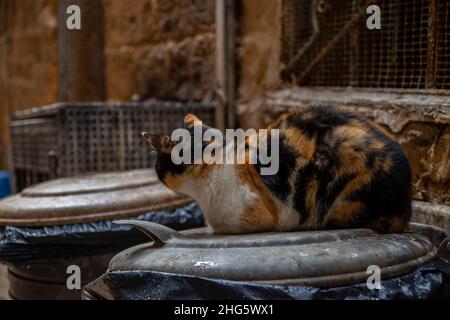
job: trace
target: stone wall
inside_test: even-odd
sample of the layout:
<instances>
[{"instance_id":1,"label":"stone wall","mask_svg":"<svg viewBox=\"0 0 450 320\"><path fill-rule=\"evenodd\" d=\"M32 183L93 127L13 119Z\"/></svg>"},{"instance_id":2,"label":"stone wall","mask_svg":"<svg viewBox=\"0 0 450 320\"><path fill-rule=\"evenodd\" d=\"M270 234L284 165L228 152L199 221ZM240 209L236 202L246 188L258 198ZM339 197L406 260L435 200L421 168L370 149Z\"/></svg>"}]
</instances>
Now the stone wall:
<instances>
[{"instance_id":1,"label":"stone wall","mask_svg":"<svg viewBox=\"0 0 450 320\"><path fill-rule=\"evenodd\" d=\"M214 82L214 0L132 0L126 1L104 0L105 9L106 35L107 92L109 100L142 100L150 98L184 101L209 101L213 100Z\"/></svg>"},{"instance_id":2,"label":"stone wall","mask_svg":"<svg viewBox=\"0 0 450 320\"><path fill-rule=\"evenodd\" d=\"M141 99L156 98L169 100L196 101L212 100L214 85L214 0L131 0L125 1L103 0L105 19L105 52L107 68L106 74L108 100L129 101L132 97ZM2 64L7 64L8 75L4 74L8 92L8 105L11 112L32 106L56 102L58 89L58 0L0 0L7 5L8 15L7 32L9 38L6 57L2 57Z\"/></svg>"},{"instance_id":3,"label":"stone wall","mask_svg":"<svg viewBox=\"0 0 450 320\"><path fill-rule=\"evenodd\" d=\"M8 6L6 33L6 49L2 43L5 54L2 61L2 78L6 85L6 103L10 113L15 111L34 106L51 103L57 100L58 61L57 20L57 0L23 0L19 1L3 0Z\"/></svg>"},{"instance_id":4,"label":"stone wall","mask_svg":"<svg viewBox=\"0 0 450 320\"><path fill-rule=\"evenodd\" d=\"M404 127L396 136L407 154L411 164L414 175L414 183L415 199L440 204L450 205L450 124L439 124L419 122L412 122Z\"/></svg>"},{"instance_id":5,"label":"stone wall","mask_svg":"<svg viewBox=\"0 0 450 320\"><path fill-rule=\"evenodd\" d=\"M281 22L282 0L246 0L241 2L239 26L239 45L238 49L239 63L238 113L241 126L246 127L260 126L263 122L262 118L264 115L261 111L264 93L269 90L282 86L280 77L281 67L280 59L281 55Z\"/></svg>"},{"instance_id":6,"label":"stone wall","mask_svg":"<svg viewBox=\"0 0 450 320\"><path fill-rule=\"evenodd\" d=\"M9 114L16 111L40 105L52 103L57 100L57 79L58 75L57 58L57 0L0 0L1 27L0 32L0 153L0 169L7 167L9 139Z\"/></svg>"}]
</instances>

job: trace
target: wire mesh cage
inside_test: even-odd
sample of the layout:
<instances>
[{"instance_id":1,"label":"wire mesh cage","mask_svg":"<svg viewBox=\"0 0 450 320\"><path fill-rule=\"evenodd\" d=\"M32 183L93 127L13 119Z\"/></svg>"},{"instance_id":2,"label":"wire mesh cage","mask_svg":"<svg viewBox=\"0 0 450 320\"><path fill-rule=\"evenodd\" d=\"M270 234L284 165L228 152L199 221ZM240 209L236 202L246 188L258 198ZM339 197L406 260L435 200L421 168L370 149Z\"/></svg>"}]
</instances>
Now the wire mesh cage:
<instances>
[{"instance_id":1,"label":"wire mesh cage","mask_svg":"<svg viewBox=\"0 0 450 320\"><path fill-rule=\"evenodd\" d=\"M449 60L450 52L450 1L439 0L437 8L436 47L436 87L442 89L450 89L450 58Z\"/></svg>"},{"instance_id":2,"label":"wire mesh cage","mask_svg":"<svg viewBox=\"0 0 450 320\"><path fill-rule=\"evenodd\" d=\"M293 79L302 85L319 86L347 86L377 88L418 89L449 89L447 78L450 74L448 55L450 49L447 41L450 27L448 18L450 5L447 0L381 0L377 1L359 0L285 0L283 7L283 60L287 67L286 78ZM367 4L377 4L381 10L381 29L370 30L365 23L369 16L366 12Z\"/></svg>"},{"instance_id":3,"label":"wire mesh cage","mask_svg":"<svg viewBox=\"0 0 450 320\"><path fill-rule=\"evenodd\" d=\"M214 123L214 104L186 103L153 101L142 103L63 103L29 110L16 113L11 124L14 168L17 192L28 186L52 178L70 176L90 172L97 172L120 171L152 167L154 159L148 152L148 146L139 133L146 131L160 135L168 135L175 129L183 126L184 116L188 113L194 113L207 123Z\"/></svg>"},{"instance_id":4,"label":"wire mesh cage","mask_svg":"<svg viewBox=\"0 0 450 320\"><path fill-rule=\"evenodd\" d=\"M58 5L59 15L58 32L59 84L59 97L60 101L100 101L105 100L106 96L105 69L105 41L104 36L105 32L104 5L102 0L60 0ZM81 20L80 30L69 30L67 26L67 9L74 5L80 8Z\"/></svg>"}]
</instances>

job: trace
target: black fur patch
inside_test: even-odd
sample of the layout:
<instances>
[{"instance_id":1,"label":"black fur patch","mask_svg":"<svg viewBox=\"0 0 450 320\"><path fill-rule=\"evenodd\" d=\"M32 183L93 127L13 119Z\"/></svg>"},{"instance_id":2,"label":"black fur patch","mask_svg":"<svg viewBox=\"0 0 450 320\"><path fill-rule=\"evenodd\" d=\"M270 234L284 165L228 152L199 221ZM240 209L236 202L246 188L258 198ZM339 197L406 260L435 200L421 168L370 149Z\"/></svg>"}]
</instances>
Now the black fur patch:
<instances>
[{"instance_id":1,"label":"black fur patch","mask_svg":"<svg viewBox=\"0 0 450 320\"><path fill-rule=\"evenodd\" d=\"M279 171L274 175L260 175L263 182L276 197L281 201L285 202L291 192L291 188L289 182L289 178L292 174L295 169L297 157L299 156L296 152L293 147L287 144L285 136L280 131L279 156ZM258 162L255 167L259 173L262 166L259 162L259 157ZM268 150L271 151L270 144L270 138L268 141Z\"/></svg>"},{"instance_id":2,"label":"black fur patch","mask_svg":"<svg viewBox=\"0 0 450 320\"><path fill-rule=\"evenodd\" d=\"M408 220L411 214L411 176L409 163L407 159L396 142L390 141L387 147L384 151L392 160L393 165L388 172L378 169L374 172L373 177L369 184L349 196L349 200L358 200L365 204L367 213L370 219L374 219L378 217L387 216L403 215Z\"/></svg>"},{"instance_id":3,"label":"black fur patch","mask_svg":"<svg viewBox=\"0 0 450 320\"><path fill-rule=\"evenodd\" d=\"M339 126L347 124L355 118L352 114L340 111L332 106L319 105L317 106L313 106L309 108L304 112L300 113L295 113L286 118L286 123L290 126L295 127L301 130L308 139L315 135L321 136L331 129Z\"/></svg>"},{"instance_id":4,"label":"black fur patch","mask_svg":"<svg viewBox=\"0 0 450 320\"><path fill-rule=\"evenodd\" d=\"M184 173L187 168L187 165L183 164L177 165L173 163L171 158L171 154L167 153L159 153L155 165L155 170L160 181L164 181L165 176L169 173L171 173L175 175L179 175Z\"/></svg>"},{"instance_id":5,"label":"black fur patch","mask_svg":"<svg viewBox=\"0 0 450 320\"><path fill-rule=\"evenodd\" d=\"M314 174L315 168L313 164L309 163L308 165L300 169L297 175L295 184L294 207L300 215L300 221L302 222L306 220L308 216L313 213L307 212L306 203L307 189L309 184L315 176Z\"/></svg>"}]
</instances>

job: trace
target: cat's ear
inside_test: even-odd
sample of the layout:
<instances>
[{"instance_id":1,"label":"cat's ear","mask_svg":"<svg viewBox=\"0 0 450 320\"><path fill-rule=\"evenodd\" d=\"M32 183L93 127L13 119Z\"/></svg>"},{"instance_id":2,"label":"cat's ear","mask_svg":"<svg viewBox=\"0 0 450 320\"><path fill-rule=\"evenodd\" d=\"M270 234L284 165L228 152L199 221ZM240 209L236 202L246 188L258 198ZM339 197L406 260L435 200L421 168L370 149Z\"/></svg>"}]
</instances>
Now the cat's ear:
<instances>
[{"instance_id":1,"label":"cat's ear","mask_svg":"<svg viewBox=\"0 0 450 320\"><path fill-rule=\"evenodd\" d=\"M152 146L157 150L160 151L162 146L161 141L161 137L156 135L151 134L146 132L142 132L141 135L146 139L148 144Z\"/></svg>"},{"instance_id":2,"label":"cat's ear","mask_svg":"<svg viewBox=\"0 0 450 320\"><path fill-rule=\"evenodd\" d=\"M146 132L142 132L141 135L147 140L148 144L152 146L159 152L170 152L174 144L170 139L170 137L154 135Z\"/></svg>"},{"instance_id":3,"label":"cat's ear","mask_svg":"<svg viewBox=\"0 0 450 320\"><path fill-rule=\"evenodd\" d=\"M196 116L192 114L189 114L185 117L184 122L184 127L188 129L193 128L195 124L200 123L203 127L207 127L208 126L204 123Z\"/></svg>"}]
</instances>

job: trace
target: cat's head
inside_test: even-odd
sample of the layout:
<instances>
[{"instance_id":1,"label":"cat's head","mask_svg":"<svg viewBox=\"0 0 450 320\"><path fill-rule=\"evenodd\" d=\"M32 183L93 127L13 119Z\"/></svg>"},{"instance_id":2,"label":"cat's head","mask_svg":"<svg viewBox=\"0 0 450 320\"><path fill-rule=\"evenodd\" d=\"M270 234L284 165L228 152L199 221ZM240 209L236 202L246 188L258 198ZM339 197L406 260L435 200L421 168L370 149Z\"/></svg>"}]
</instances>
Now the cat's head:
<instances>
[{"instance_id":1,"label":"cat's head","mask_svg":"<svg viewBox=\"0 0 450 320\"><path fill-rule=\"evenodd\" d=\"M155 168L159 180L171 189L177 192L186 193L186 188L195 181L199 182L200 178L210 169L215 165L210 164L195 162L194 154L196 148L201 150L202 156L204 148L211 143L223 143L218 141L213 141L207 142L200 139L195 139L195 131L203 134L207 129L211 129L196 116L191 113L184 118L184 128L179 128L186 134L178 141L173 141L172 137L155 135L148 133L142 133L147 140L148 144L152 146L156 157ZM180 157L185 156L183 149L188 143L190 155L182 159Z\"/></svg>"}]
</instances>

